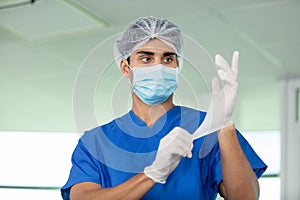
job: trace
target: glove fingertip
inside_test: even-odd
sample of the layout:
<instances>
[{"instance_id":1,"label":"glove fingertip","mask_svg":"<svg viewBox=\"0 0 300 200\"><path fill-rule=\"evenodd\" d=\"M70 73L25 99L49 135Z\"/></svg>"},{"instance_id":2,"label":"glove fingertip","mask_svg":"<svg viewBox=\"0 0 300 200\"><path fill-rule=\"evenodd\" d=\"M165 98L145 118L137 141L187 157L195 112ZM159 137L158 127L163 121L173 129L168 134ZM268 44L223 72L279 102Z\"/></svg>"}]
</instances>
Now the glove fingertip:
<instances>
[{"instance_id":1,"label":"glove fingertip","mask_svg":"<svg viewBox=\"0 0 300 200\"><path fill-rule=\"evenodd\" d=\"M192 152L189 152L187 156L188 158L192 158Z\"/></svg>"},{"instance_id":2,"label":"glove fingertip","mask_svg":"<svg viewBox=\"0 0 300 200\"><path fill-rule=\"evenodd\" d=\"M219 54L216 54L215 57L215 61L216 65L220 65L221 63L221 59L220 61L221 57Z\"/></svg>"},{"instance_id":3,"label":"glove fingertip","mask_svg":"<svg viewBox=\"0 0 300 200\"><path fill-rule=\"evenodd\" d=\"M236 50L233 52L234 56L239 56L239 52L240 51Z\"/></svg>"},{"instance_id":4,"label":"glove fingertip","mask_svg":"<svg viewBox=\"0 0 300 200\"><path fill-rule=\"evenodd\" d=\"M239 51L234 51L232 58L232 71L236 74L238 74L238 70L239 56Z\"/></svg>"}]
</instances>

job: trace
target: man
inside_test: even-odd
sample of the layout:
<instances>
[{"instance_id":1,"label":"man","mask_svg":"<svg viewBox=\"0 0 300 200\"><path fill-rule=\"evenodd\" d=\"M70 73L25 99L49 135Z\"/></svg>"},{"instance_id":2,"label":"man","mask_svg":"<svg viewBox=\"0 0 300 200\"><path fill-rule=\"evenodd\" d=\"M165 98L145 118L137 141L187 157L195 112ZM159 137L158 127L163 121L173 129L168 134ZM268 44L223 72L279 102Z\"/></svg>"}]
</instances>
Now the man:
<instances>
[{"instance_id":1,"label":"man","mask_svg":"<svg viewBox=\"0 0 300 200\"><path fill-rule=\"evenodd\" d=\"M225 83L222 93L217 80L213 80L213 96L220 97L209 105L216 111L209 110L207 114L203 112L173 104L173 93L178 85L178 68L182 65L180 57L182 53L182 34L179 28L168 20L151 17L144 17L136 20L127 27L115 44L115 54L123 76L128 78L131 86L132 94L132 109L127 114L108 123L87 132L81 137L72 157L72 167L68 181L61 190L63 198L75 200L84 199L96 200L105 199L215 199L218 192L226 199L259 199L259 188L258 179L267 167L256 154L248 143L235 128L231 120L237 91L237 68L238 52L233 53L232 69L221 56L216 56L216 63L220 69L219 76ZM219 132L201 137L193 133L208 129L208 125ZM203 153L208 141L214 141L207 150ZM212 138L217 137L217 142Z\"/></svg>"}]
</instances>

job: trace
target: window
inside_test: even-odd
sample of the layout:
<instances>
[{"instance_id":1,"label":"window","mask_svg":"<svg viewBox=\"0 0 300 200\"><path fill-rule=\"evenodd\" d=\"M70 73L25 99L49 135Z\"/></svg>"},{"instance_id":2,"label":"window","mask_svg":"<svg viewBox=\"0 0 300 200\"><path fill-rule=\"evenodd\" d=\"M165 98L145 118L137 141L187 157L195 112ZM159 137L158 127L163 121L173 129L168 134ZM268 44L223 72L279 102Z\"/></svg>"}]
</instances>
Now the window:
<instances>
[{"instance_id":1,"label":"window","mask_svg":"<svg viewBox=\"0 0 300 200\"><path fill-rule=\"evenodd\" d=\"M46 133L24 132L0 132L0 152L1 156L0 175L0 196L7 197L12 200L23 199L39 200L40 199L46 200L61 199L59 188L66 182L71 166L71 155L78 140L78 135L73 133Z\"/></svg>"},{"instance_id":2,"label":"window","mask_svg":"<svg viewBox=\"0 0 300 200\"><path fill-rule=\"evenodd\" d=\"M280 131L257 131L253 132L241 132L254 149L261 158L268 166L267 170L259 180L260 186L260 200L270 200L268 199L276 200L280 200L280 162L281 152Z\"/></svg>"}]
</instances>

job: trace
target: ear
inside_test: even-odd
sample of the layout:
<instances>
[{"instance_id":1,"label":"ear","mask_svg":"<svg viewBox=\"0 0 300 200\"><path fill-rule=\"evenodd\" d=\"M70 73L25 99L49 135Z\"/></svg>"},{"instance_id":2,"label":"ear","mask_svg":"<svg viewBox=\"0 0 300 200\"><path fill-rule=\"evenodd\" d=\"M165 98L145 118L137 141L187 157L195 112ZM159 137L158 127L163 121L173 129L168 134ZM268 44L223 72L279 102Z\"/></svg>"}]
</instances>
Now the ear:
<instances>
[{"instance_id":1,"label":"ear","mask_svg":"<svg viewBox=\"0 0 300 200\"><path fill-rule=\"evenodd\" d=\"M129 78L129 66L127 60L123 58L120 62L120 68L122 73L124 77Z\"/></svg>"}]
</instances>

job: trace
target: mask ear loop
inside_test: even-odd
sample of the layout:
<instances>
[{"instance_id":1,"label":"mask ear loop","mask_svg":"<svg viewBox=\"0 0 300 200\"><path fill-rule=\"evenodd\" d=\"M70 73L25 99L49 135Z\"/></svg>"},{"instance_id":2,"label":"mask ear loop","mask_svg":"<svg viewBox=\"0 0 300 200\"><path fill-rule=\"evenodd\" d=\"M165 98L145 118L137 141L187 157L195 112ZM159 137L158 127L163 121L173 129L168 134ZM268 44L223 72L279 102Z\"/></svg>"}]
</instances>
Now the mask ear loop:
<instances>
[{"instance_id":1,"label":"mask ear loop","mask_svg":"<svg viewBox=\"0 0 300 200\"><path fill-rule=\"evenodd\" d=\"M130 78L128 75L128 78L129 84L131 88L131 92L134 92L132 91L133 85L133 78L132 80L132 84ZM127 60L126 61L128 67L132 72L133 74L133 69L129 64Z\"/></svg>"},{"instance_id":2,"label":"mask ear loop","mask_svg":"<svg viewBox=\"0 0 300 200\"><path fill-rule=\"evenodd\" d=\"M130 96L132 104L133 102L133 96L132 98L133 90L133 79L132 77L132 81L131 81L129 73L131 71L128 71L128 76L126 77L128 80L130 87L131 96ZM126 59L126 61L128 69L132 71L132 75L133 73L133 67L132 69L128 62Z\"/></svg>"},{"instance_id":3,"label":"mask ear loop","mask_svg":"<svg viewBox=\"0 0 300 200\"><path fill-rule=\"evenodd\" d=\"M130 65L128 65L128 68L132 71L133 71L133 67L132 69Z\"/></svg>"},{"instance_id":4,"label":"mask ear loop","mask_svg":"<svg viewBox=\"0 0 300 200\"><path fill-rule=\"evenodd\" d=\"M129 64L127 59L126 58L126 63L128 67L131 71L133 71L133 67L132 69L131 66Z\"/></svg>"}]
</instances>

